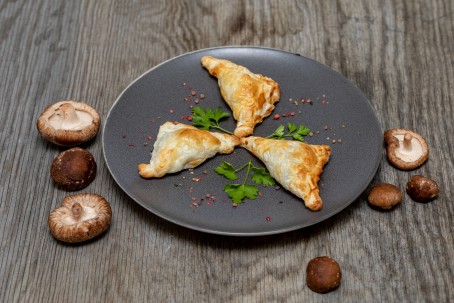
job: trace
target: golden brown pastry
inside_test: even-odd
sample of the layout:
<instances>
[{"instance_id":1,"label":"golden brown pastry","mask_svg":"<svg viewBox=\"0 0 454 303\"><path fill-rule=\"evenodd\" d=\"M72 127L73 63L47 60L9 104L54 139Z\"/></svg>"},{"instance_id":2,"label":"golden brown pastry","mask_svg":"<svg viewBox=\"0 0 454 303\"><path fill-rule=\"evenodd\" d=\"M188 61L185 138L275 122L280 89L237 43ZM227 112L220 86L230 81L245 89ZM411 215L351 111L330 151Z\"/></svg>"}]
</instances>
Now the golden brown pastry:
<instances>
[{"instance_id":1,"label":"golden brown pastry","mask_svg":"<svg viewBox=\"0 0 454 303\"><path fill-rule=\"evenodd\" d=\"M234 134L238 137L245 137L252 134L255 125L262 122L264 118L270 115L274 108L274 103L278 101L280 97L280 88L278 83L271 79L262 75L253 73L244 67L233 63L227 60L219 59L209 56L204 56L201 60L202 65L209 71L209 73L217 78L221 94L224 99L231 108L237 124Z\"/></svg>"},{"instance_id":2,"label":"golden brown pastry","mask_svg":"<svg viewBox=\"0 0 454 303\"><path fill-rule=\"evenodd\" d=\"M246 138L241 138L241 146L249 151L261 160L265 165L273 178L280 183L283 187L304 200L306 207L314 211L320 210L322 206L322 201L319 195L319 191L318 182L323 171L323 166L328 162L330 154L330 147L326 145L310 145L302 142L289 140L278 140L251 136Z\"/></svg>"},{"instance_id":3,"label":"golden brown pastry","mask_svg":"<svg viewBox=\"0 0 454 303\"><path fill-rule=\"evenodd\" d=\"M195 167L212 157L217 153L228 154L233 152L235 146L240 144L239 139L232 135L201 130L189 125L171 122L166 122L160 127L149 164L138 164L139 173L142 177L147 178L161 177L166 174L181 171L181 170Z\"/></svg>"}]
</instances>

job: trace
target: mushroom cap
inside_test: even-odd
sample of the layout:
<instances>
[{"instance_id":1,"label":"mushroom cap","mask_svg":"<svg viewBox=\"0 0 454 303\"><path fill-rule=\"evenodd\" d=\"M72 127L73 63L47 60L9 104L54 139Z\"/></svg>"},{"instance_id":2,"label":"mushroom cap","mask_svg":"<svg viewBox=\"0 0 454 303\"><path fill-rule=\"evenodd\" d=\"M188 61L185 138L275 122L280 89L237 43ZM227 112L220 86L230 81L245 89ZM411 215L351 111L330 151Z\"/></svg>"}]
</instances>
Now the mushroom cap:
<instances>
[{"instance_id":1,"label":"mushroom cap","mask_svg":"<svg viewBox=\"0 0 454 303\"><path fill-rule=\"evenodd\" d=\"M62 152L54 158L51 167L51 176L55 183L61 188L68 191L75 191L80 190L88 186L95 178L97 170L97 165L91 153L83 148L75 147Z\"/></svg>"},{"instance_id":2,"label":"mushroom cap","mask_svg":"<svg viewBox=\"0 0 454 303\"><path fill-rule=\"evenodd\" d=\"M412 170L419 167L428 159L429 153L429 148L424 138L416 132L406 129L395 128L387 130L384 134L384 139L387 144L387 156L389 161L396 167L403 170Z\"/></svg>"},{"instance_id":3,"label":"mushroom cap","mask_svg":"<svg viewBox=\"0 0 454 303\"><path fill-rule=\"evenodd\" d=\"M439 188L437 183L433 180L420 175L413 175L407 183L406 188L407 193L414 201L419 202L428 202L438 197L439 193Z\"/></svg>"},{"instance_id":4,"label":"mushroom cap","mask_svg":"<svg viewBox=\"0 0 454 303\"><path fill-rule=\"evenodd\" d=\"M112 213L110 205L102 196L95 194L78 194L65 197L62 202L61 207L54 209L50 214L48 220L48 224L51 232L54 237L64 242L71 243L83 242L99 235L108 229L110 225Z\"/></svg>"},{"instance_id":5,"label":"mushroom cap","mask_svg":"<svg viewBox=\"0 0 454 303\"><path fill-rule=\"evenodd\" d=\"M342 275L339 264L333 259L327 256L323 256L312 259L308 264L306 271L306 282L308 287L315 292L322 293L326 293L331 291L339 287Z\"/></svg>"},{"instance_id":6,"label":"mushroom cap","mask_svg":"<svg viewBox=\"0 0 454 303\"><path fill-rule=\"evenodd\" d=\"M381 183L374 186L371 190L368 196L368 200L371 205L379 207L383 209L390 209L396 205L401 203L403 194L401 190L396 186L391 184L385 183Z\"/></svg>"},{"instance_id":7,"label":"mushroom cap","mask_svg":"<svg viewBox=\"0 0 454 303\"><path fill-rule=\"evenodd\" d=\"M61 101L47 107L40 116L37 121L37 129L43 138L57 145L70 147L71 146L75 146L88 141L96 136L100 127L100 117L96 110L84 103L76 101Z\"/></svg>"}]
</instances>

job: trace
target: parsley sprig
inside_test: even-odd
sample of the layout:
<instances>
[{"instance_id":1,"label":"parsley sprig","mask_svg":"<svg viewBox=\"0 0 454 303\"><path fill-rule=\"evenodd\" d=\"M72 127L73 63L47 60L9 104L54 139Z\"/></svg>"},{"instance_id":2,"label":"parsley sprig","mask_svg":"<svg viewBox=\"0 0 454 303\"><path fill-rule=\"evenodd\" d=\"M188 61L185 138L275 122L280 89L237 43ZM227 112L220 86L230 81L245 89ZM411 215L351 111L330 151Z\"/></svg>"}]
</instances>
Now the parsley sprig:
<instances>
[{"instance_id":1,"label":"parsley sprig","mask_svg":"<svg viewBox=\"0 0 454 303\"><path fill-rule=\"evenodd\" d=\"M238 184L228 184L224 186L224 191L227 192L232 201L237 204L241 203L246 198L253 200L255 200L258 194L258 187L253 184L247 184L251 172L253 173L251 179L254 183L258 185L271 186L275 184L275 180L271 176L268 171L264 168L254 166L250 159L248 162L240 167L235 169L233 165L223 160L219 166L214 169L218 174L222 175L228 179L233 181L238 179L237 173L246 168L247 168L246 175L243 182Z\"/></svg>"},{"instance_id":2,"label":"parsley sprig","mask_svg":"<svg viewBox=\"0 0 454 303\"><path fill-rule=\"evenodd\" d=\"M230 116L229 112L224 112L219 108L214 110L201 108L202 107L193 107L193 113L191 117L193 122L193 125L201 129L205 130L209 130L210 128L214 128L229 134L233 134L233 133L223 128L219 125L219 121Z\"/></svg>"},{"instance_id":3,"label":"parsley sprig","mask_svg":"<svg viewBox=\"0 0 454 303\"><path fill-rule=\"evenodd\" d=\"M281 140L287 137L290 137L296 140L303 142L305 138L302 138L310 133L310 129L302 125L301 124L298 128L295 124L291 123L287 124L288 133L285 133L285 126L281 125L269 136L266 137L268 138L277 139Z\"/></svg>"}]
</instances>

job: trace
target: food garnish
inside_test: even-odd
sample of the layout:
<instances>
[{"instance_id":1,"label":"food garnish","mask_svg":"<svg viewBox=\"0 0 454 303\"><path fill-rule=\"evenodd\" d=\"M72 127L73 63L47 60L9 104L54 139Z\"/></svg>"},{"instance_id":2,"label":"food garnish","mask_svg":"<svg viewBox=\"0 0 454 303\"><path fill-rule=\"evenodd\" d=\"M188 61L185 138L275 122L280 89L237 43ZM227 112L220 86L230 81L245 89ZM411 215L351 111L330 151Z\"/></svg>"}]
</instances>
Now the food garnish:
<instances>
[{"instance_id":1,"label":"food garnish","mask_svg":"<svg viewBox=\"0 0 454 303\"><path fill-rule=\"evenodd\" d=\"M266 138L273 139L277 139L281 140L287 138L285 137L290 137L296 140L303 142L305 138L302 138L310 133L310 129L302 125L298 126L292 123L288 123L287 126L288 133L285 133L285 129L284 125L280 125L272 134L266 137Z\"/></svg>"},{"instance_id":2,"label":"food garnish","mask_svg":"<svg viewBox=\"0 0 454 303\"><path fill-rule=\"evenodd\" d=\"M258 189L257 185L271 186L275 184L275 180L271 176L265 168L259 167L254 166L250 159L247 163L238 168L236 168L231 164L223 160L219 166L214 169L218 174L222 175L228 179L233 181L238 179L237 173L244 169L247 169L245 178L243 182L239 184L228 184L224 186L224 191L227 192L232 201L237 204L241 203L246 198L253 200L255 200L258 194ZM252 174L251 181L256 184L247 184L251 172L252 170Z\"/></svg>"},{"instance_id":3,"label":"food garnish","mask_svg":"<svg viewBox=\"0 0 454 303\"><path fill-rule=\"evenodd\" d=\"M212 128L222 131L228 134L233 135L233 133L223 128L219 125L219 121L225 118L230 117L230 113L222 111L222 109L218 108L214 110L209 109L205 109L201 107L194 107L192 117L191 115L193 125L203 130L208 130Z\"/></svg>"}]
</instances>

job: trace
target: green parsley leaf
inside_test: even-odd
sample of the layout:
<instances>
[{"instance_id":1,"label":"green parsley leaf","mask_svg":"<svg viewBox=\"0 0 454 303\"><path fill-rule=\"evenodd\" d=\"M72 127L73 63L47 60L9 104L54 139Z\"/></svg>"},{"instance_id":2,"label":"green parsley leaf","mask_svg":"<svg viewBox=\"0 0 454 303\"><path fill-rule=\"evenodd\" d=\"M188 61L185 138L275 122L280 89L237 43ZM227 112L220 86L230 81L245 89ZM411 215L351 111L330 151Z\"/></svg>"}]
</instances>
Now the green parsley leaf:
<instances>
[{"instance_id":1,"label":"green parsley leaf","mask_svg":"<svg viewBox=\"0 0 454 303\"><path fill-rule=\"evenodd\" d=\"M228 112L224 112L219 108L217 108L214 112L214 114L213 118L214 118L216 122L220 121L221 119L230 117L230 114Z\"/></svg>"},{"instance_id":2,"label":"green parsley leaf","mask_svg":"<svg viewBox=\"0 0 454 303\"><path fill-rule=\"evenodd\" d=\"M304 140L304 139L301 135L297 134L293 134L292 137L295 141L296 140L303 142Z\"/></svg>"},{"instance_id":3,"label":"green parsley leaf","mask_svg":"<svg viewBox=\"0 0 454 303\"><path fill-rule=\"evenodd\" d=\"M214 114L212 110L210 109L206 109L205 112L205 114L208 120L214 120Z\"/></svg>"},{"instance_id":4,"label":"green parsley leaf","mask_svg":"<svg viewBox=\"0 0 454 303\"><path fill-rule=\"evenodd\" d=\"M254 173L251 179L251 180L257 184L266 186L270 186L275 185L275 181L268 172L265 168L252 167L252 170Z\"/></svg>"},{"instance_id":5,"label":"green parsley leaf","mask_svg":"<svg viewBox=\"0 0 454 303\"><path fill-rule=\"evenodd\" d=\"M310 133L310 129L302 125L300 125L297 131L298 134L302 136L305 136L309 134Z\"/></svg>"},{"instance_id":6,"label":"green parsley leaf","mask_svg":"<svg viewBox=\"0 0 454 303\"><path fill-rule=\"evenodd\" d=\"M203 108L199 107L193 107L193 114L198 116L201 117L205 116L205 112Z\"/></svg>"},{"instance_id":7,"label":"green parsley leaf","mask_svg":"<svg viewBox=\"0 0 454 303\"><path fill-rule=\"evenodd\" d=\"M210 109L204 109L200 107L195 107L191 110L193 110L193 114L191 115L192 121L192 125L204 130L209 130L210 128L214 128L229 134L233 134L233 133L223 128L219 124L220 120L231 116L228 112L224 112L219 108L215 109L214 111Z\"/></svg>"},{"instance_id":8,"label":"green parsley leaf","mask_svg":"<svg viewBox=\"0 0 454 303\"><path fill-rule=\"evenodd\" d=\"M256 186L244 184L228 184L224 186L224 190L228 193L230 198L232 198L233 202L237 203L241 203L244 198L249 198L247 199L255 200L258 194L258 189Z\"/></svg>"},{"instance_id":9,"label":"green parsley leaf","mask_svg":"<svg viewBox=\"0 0 454 303\"><path fill-rule=\"evenodd\" d=\"M301 124L298 128L295 124L291 123L287 124L288 133L285 133L285 126L281 125L270 135L265 138L269 138L281 140L287 137L291 137L295 140L302 141L304 141L303 135L304 137L310 133L310 129L302 125Z\"/></svg>"},{"instance_id":10,"label":"green parsley leaf","mask_svg":"<svg viewBox=\"0 0 454 303\"><path fill-rule=\"evenodd\" d=\"M203 109L198 107L194 107L196 108L193 108L193 115L190 117L192 117L193 125L200 128L201 129L208 130L210 126L210 120Z\"/></svg>"},{"instance_id":11,"label":"green parsley leaf","mask_svg":"<svg viewBox=\"0 0 454 303\"><path fill-rule=\"evenodd\" d=\"M258 187L255 185L247 184L251 172L252 170L252 175L251 179L254 184L267 186L274 185L275 181L269 173L265 168L257 167L253 165L251 159L247 163L236 169L235 169L233 165L227 162L223 161L219 166L214 169L218 174L222 175L230 180L237 180L237 175L236 173L246 168L247 168L246 175L242 184L228 184L224 186L224 191L228 193L230 198L232 199L234 203L240 203L243 199L248 198L253 200L257 197L258 193Z\"/></svg>"},{"instance_id":12,"label":"green parsley leaf","mask_svg":"<svg viewBox=\"0 0 454 303\"><path fill-rule=\"evenodd\" d=\"M285 127L282 125L280 125L271 135L266 138L269 138L282 139L284 136Z\"/></svg>"},{"instance_id":13,"label":"green parsley leaf","mask_svg":"<svg viewBox=\"0 0 454 303\"><path fill-rule=\"evenodd\" d=\"M287 127L289 131L289 133L290 133L294 132L297 128L297 126L295 124L289 123L288 122Z\"/></svg>"},{"instance_id":14,"label":"green parsley leaf","mask_svg":"<svg viewBox=\"0 0 454 303\"><path fill-rule=\"evenodd\" d=\"M235 169L232 164L228 163L229 162L222 161L222 162L219 166L214 169L217 173L224 176L228 179L231 180L235 180L237 179L237 175L236 174Z\"/></svg>"}]
</instances>

